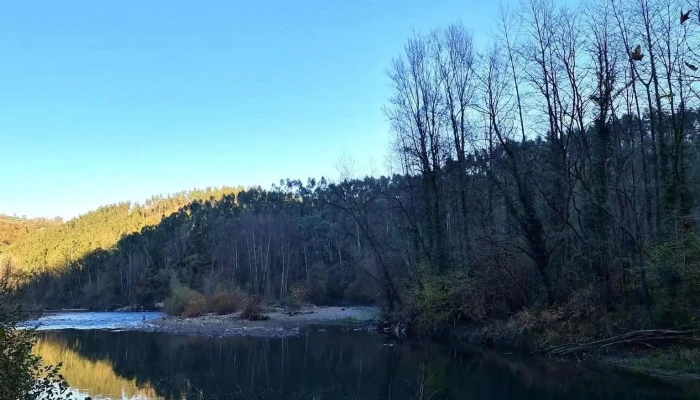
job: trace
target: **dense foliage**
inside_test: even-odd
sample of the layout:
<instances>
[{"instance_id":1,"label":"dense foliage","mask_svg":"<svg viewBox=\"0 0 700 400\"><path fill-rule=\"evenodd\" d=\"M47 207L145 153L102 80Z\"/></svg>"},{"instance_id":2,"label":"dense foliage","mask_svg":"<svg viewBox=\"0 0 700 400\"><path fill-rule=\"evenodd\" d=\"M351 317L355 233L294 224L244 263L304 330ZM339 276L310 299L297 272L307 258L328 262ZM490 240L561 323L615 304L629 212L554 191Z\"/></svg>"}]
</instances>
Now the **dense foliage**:
<instances>
[{"instance_id":1,"label":"dense foliage","mask_svg":"<svg viewBox=\"0 0 700 400\"><path fill-rule=\"evenodd\" d=\"M526 0L516 9L503 9L496 21L496 38L493 46L478 53L467 30L459 24L411 38L388 72L395 91L386 112L394 131L397 162L405 173L420 177L420 195L413 198L420 207L409 227L414 229L416 274L403 311L423 330L439 332L459 324L481 325L505 317L509 322L489 327L490 340L500 340L499 328L538 338L542 346L557 340L588 340L625 330L653 326L697 327L700 257L697 234L699 185L698 90L698 54L693 51L700 39L697 9L688 21L678 16L689 8L683 2L592 0L573 6L548 0Z\"/></svg>"},{"instance_id":2,"label":"dense foliage","mask_svg":"<svg viewBox=\"0 0 700 400\"><path fill-rule=\"evenodd\" d=\"M22 315L20 309L12 299L12 293L7 279L0 277L0 399L17 400L33 400L39 398L49 400L65 398L69 398L65 381L59 373L60 363L52 366L43 364L41 357L32 353L34 338L32 330L17 330L17 324Z\"/></svg>"},{"instance_id":3,"label":"dense foliage","mask_svg":"<svg viewBox=\"0 0 700 400\"><path fill-rule=\"evenodd\" d=\"M61 224L50 225L47 229L37 230L2 248L5 260L11 260L20 270L49 271L60 269L77 261L88 253L99 248L110 250L122 235L138 231L148 225L157 224L163 216L169 214L192 201L199 199L219 198L225 194L236 193L240 188L225 187L221 188L209 188L177 193L168 197L154 196L142 205L126 202L102 207Z\"/></svg>"},{"instance_id":4,"label":"dense foliage","mask_svg":"<svg viewBox=\"0 0 700 400\"><path fill-rule=\"evenodd\" d=\"M333 193L325 181L318 183L312 180L306 186L298 182L287 182L282 186L268 192L257 188L206 200L195 200L161 220L159 224L146 226L138 232L126 234L110 249L98 248L82 257L45 271L26 262L18 278L27 283L26 294L39 305L44 307L61 306L104 308L134 304L152 307L173 293L180 294L170 301L173 310L181 310L186 301L184 292L194 290L209 297L223 291L245 290L249 294L263 296L268 299L285 299L292 284L300 282L309 287L311 300L317 303L348 301L361 302L373 301L377 294L374 285L366 283L365 267L371 268L371 251L358 226L329 202ZM94 222L84 221L84 232L95 232L110 224L108 220L94 218ZM62 243L63 232L56 231L51 240ZM365 183L370 189L375 181L369 178ZM78 243L80 248L88 248L86 244Z\"/></svg>"},{"instance_id":5,"label":"dense foliage","mask_svg":"<svg viewBox=\"0 0 700 400\"><path fill-rule=\"evenodd\" d=\"M51 220L43 218L30 219L13 217L0 214L0 248L15 242L35 231L52 227L61 223L61 219L55 219Z\"/></svg>"}]
</instances>

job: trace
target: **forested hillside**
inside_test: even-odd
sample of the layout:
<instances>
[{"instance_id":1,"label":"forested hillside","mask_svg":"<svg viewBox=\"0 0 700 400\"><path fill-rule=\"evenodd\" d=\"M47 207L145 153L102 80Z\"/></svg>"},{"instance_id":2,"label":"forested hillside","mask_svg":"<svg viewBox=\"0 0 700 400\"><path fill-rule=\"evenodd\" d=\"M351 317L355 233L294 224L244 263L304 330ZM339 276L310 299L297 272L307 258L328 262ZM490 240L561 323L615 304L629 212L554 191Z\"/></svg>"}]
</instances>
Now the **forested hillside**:
<instances>
[{"instance_id":1,"label":"forested hillside","mask_svg":"<svg viewBox=\"0 0 700 400\"><path fill-rule=\"evenodd\" d=\"M2 252L2 248L25 237L26 236L35 231L45 229L62 223L60 219L54 219L38 218L32 219L13 217L0 214L0 252Z\"/></svg>"},{"instance_id":2,"label":"forested hillside","mask_svg":"<svg viewBox=\"0 0 700 400\"><path fill-rule=\"evenodd\" d=\"M237 288L266 298L284 300L295 288L307 292L314 303L378 301L421 332L442 333L459 326L490 326L490 340L511 340L504 330L570 341L591 339L634 328L698 326L696 314L700 306L700 241L698 237L700 186L699 87L700 33L697 10L690 19L679 20L680 5L670 1L592 1L571 9L546 0L527 0L519 10L505 10L495 22L496 37L491 46L475 49L469 30L458 24L410 38L403 51L390 65L389 76L394 92L384 110L394 134L393 161L397 173L391 177L347 179L337 183L287 181L271 190L252 189L218 199L197 199L153 226L129 226L115 247L103 245L96 231L81 240L90 243L73 252L60 249L78 240L55 229L34 236L52 244L20 251L19 242L7 250L25 257L19 264L32 267L33 274L25 277L28 297L39 304L105 307L111 304L150 304L170 296L172 281L208 295ZM39 272L45 267L62 266L61 274Z\"/></svg>"},{"instance_id":3,"label":"forested hillside","mask_svg":"<svg viewBox=\"0 0 700 400\"><path fill-rule=\"evenodd\" d=\"M185 286L210 295L222 290L242 289L269 299L284 299L294 282L308 286L310 299L317 303L349 301L360 302L376 301L376 286L371 281L373 254L362 233L363 228L333 206L334 194L324 180L318 183L311 179L306 186L292 180L270 191L255 188L206 200L195 200L163 219L155 226L145 226L141 231L123 236L112 249L99 248L80 258L49 271L33 270L23 278L28 284L28 298L43 306L65 305L102 308L114 305L137 304L151 307L169 295L172 277ZM369 179L364 183L359 182L354 190L371 190L379 182Z\"/></svg>"},{"instance_id":4,"label":"forested hillside","mask_svg":"<svg viewBox=\"0 0 700 400\"><path fill-rule=\"evenodd\" d=\"M9 221L8 226L21 222L24 226L33 227L33 230L25 229L26 233L21 236L17 235L2 248L4 263L10 263L20 271L57 271L77 261L89 252L98 248L109 249L113 247L122 235L136 232L145 226L157 224L163 216L171 213L192 201L198 199L219 198L225 194L237 193L241 188L224 187L220 189L210 188L177 193L167 197L155 196L140 205L127 202L101 207L64 223L56 220L51 221L42 219L22 221Z\"/></svg>"}]
</instances>

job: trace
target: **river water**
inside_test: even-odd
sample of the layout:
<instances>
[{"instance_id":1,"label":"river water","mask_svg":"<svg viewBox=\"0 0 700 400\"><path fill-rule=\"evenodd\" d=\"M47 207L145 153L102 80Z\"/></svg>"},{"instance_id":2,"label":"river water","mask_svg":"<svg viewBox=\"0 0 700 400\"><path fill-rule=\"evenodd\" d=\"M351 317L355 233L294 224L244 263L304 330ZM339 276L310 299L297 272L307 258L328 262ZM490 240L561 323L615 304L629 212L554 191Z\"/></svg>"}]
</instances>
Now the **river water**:
<instances>
[{"instance_id":1,"label":"river water","mask_svg":"<svg viewBox=\"0 0 700 400\"><path fill-rule=\"evenodd\" d=\"M671 381L572 363L554 363L474 350L441 343L422 341L397 341L379 334L345 328L314 326L302 328L298 336L283 338L256 338L252 337L206 338L113 329L132 326L160 315L135 313L118 315L100 313L91 316L74 314L54 317L55 327L45 320L34 351L50 363L63 362L62 372L78 398L109 399L241 399L380 400L407 399L653 399L700 398L700 384L686 381Z\"/></svg>"}]
</instances>

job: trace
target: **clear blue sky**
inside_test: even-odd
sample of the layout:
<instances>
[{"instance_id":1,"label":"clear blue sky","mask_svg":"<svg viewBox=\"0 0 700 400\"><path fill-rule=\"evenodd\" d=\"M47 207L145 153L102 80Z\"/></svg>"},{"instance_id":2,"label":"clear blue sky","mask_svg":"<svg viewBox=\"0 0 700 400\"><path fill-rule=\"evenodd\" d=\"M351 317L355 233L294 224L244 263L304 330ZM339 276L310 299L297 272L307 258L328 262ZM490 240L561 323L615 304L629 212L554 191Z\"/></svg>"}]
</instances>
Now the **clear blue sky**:
<instances>
[{"instance_id":1,"label":"clear blue sky","mask_svg":"<svg viewBox=\"0 0 700 400\"><path fill-rule=\"evenodd\" d=\"M165 194L196 187L259 184L266 187L282 178L336 177L335 164L343 153L355 159L361 174L370 173L368 159L373 158L377 171L382 174L389 141L389 128L381 109L391 93L385 69L414 29L423 32L460 20L482 40L488 33L496 7L491 0L456 0L198 1L26 1L5 2L0 14L0 213L71 218L102 205L126 200L141 201L155 194Z\"/></svg>"}]
</instances>

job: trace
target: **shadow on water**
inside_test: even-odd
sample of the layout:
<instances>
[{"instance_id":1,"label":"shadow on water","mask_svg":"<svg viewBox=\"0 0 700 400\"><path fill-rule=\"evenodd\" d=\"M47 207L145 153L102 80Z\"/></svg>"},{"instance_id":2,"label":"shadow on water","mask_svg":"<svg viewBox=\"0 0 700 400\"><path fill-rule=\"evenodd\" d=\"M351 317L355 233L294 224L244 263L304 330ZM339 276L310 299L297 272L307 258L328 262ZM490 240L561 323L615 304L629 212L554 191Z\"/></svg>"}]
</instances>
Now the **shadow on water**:
<instances>
[{"instance_id":1,"label":"shadow on water","mask_svg":"<svg viewBox=\"0 0 700 400\"><path fill-rule=\"evenodd\" d=\"M312 327L297 337L281 339L241 337L216 339L137 332L82 331L70 330L43 333L34 350L51 362L64 361L63 373L72 387L99 398L180 399L383 399L596 399L693 398L693 393L700 393L700 384L689 382L668 382L641 376L593 369L571 364L554 364L505 358L501 356L425 342L405 342L387 346L388 340L381 335L336 329L320 330Z\"/></svg>"}]
</instances>

